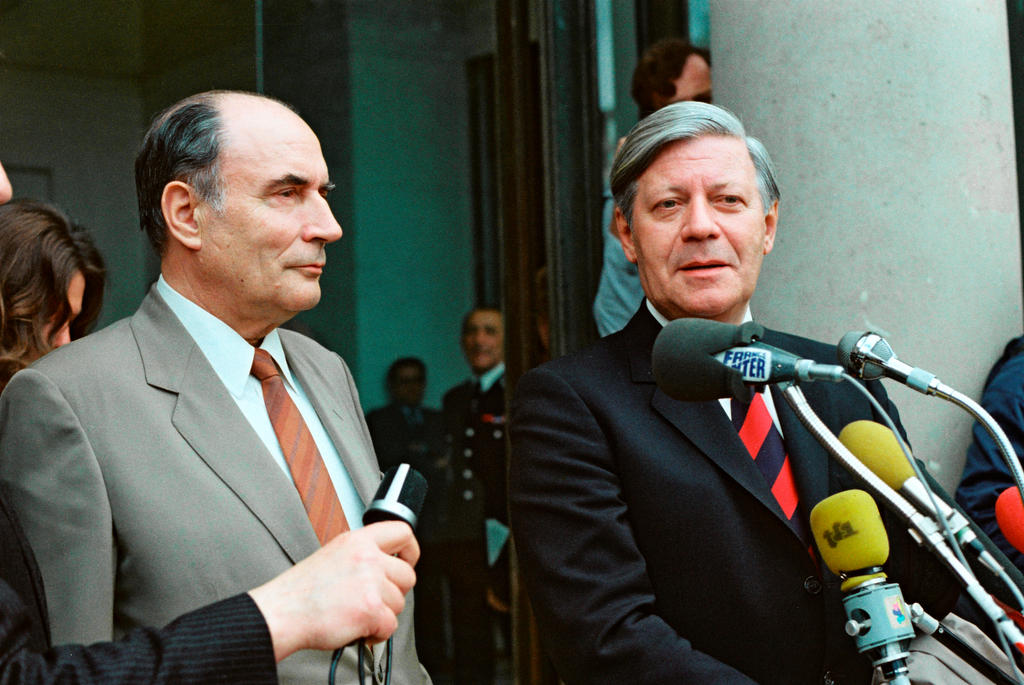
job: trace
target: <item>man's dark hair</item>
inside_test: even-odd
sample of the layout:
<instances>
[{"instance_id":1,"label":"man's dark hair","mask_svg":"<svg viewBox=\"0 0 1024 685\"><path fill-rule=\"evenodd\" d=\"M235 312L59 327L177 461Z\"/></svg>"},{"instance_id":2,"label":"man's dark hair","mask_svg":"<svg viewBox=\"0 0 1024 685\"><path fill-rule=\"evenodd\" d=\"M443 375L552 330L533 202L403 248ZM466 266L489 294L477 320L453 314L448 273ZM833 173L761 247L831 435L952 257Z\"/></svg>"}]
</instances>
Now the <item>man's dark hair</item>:
<instances>
[{"instance_id":1,"label":"man's dark hair","mask_svg":"<svg viewBox=\"0 0 1024 685\"><path fill-rule=\"evenodd\" d=\"M162 254L167 240L167 226L164 219L161 205L164 188L172 181L183 181L193 187L200 198L218 210L222 207L223 191L220 182L218 159L222 140L222 124L217 104L222 92L212 91L192 96L176 103L157 115L146 134L135 161L135 172L140 224L158 254Z\"/></svg>"},{"instance_id":2,"label":"man's dark hair","mask_svg":"<svg viewBox=\"0 0 1024 685\"><path fill-rule=\"evenodd\" d=\"M396 360L389 366L386 377L386 381L389 388L394 386L399 370L406 367L416 367L423 376L425 381L426 375L426 365L422 360L416 357L404 357Z\"/></svg>"},{"instance_id":3,"label":"man's dark hair","mask_svg":"<svg viewBox=\"0 0 1024 685\"><path fill-rule=\"evenodd\" d=\"M461 334L465 333L467 327L470 319L476 312L487 311L496 313L503 318L503 315L499 307L488 305L480 305L472 308L464 315L461 322L460 333Z\"/></svg>"},{"instance_id":4,"label":"man's dark hair","mask_svg":"<svg viewBox=\"0 0 1024 685\"><path fill-rule=\"evenodd\" d=\"M200 198L218 212L223 210L224 192L219 166L224 130L218 103L224 96L238 94L270 100L290 109L289 105L264 95L239 91L209 91L188 97L170 106L155 117L141 144L135 163L135 171L140 223L158 254L162 254L167 241L167 227L162 213L161 202L164 189L171 181L182 181L191 186Z\"/></svg>"},{"instance_id":5,"label":"man's dark hair","mask_svg":"<svg viewBox=\"0 0 1024 685\"><path fill-rule=\"evenodd\" d=\"M681 75L688 56L695 54L703 58L710 67L711 61L710 51L696 47L684 40L677 38L666 38L650 46L644 53L634 70L631 91L632 96L640 108L643 117L658 109L654 96L659 95L664 99L671 98L676 92L675 80Z\"/></svg>"}]
</instances>

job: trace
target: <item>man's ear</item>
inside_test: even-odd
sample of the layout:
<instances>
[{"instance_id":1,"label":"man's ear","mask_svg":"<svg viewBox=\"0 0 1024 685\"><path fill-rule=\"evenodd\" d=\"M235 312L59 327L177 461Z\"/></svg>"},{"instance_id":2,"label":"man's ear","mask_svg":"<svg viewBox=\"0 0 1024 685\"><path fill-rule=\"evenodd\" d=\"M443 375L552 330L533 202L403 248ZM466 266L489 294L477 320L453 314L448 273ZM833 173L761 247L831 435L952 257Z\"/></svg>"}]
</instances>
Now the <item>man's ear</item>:
<instances>
[{"instance_id":1,"label":"man's ear","mask_svg":"<svg viewBox=\"0 0 1024 685\"><path fill-rule=\"evenodd\" d=\"M196 219L196 215L199 204L199 199L193 189L189 184L179 181L172 181L165 186L161 198L161 209L168 231L168 240L173 240L190 250L199 250L202 243L202 237Z\"/></svg>"},{"instance_id":2,"label":"man's ear","mask_svg":"<svg viewBox=\"0 0 1024 685\"><path fill-rule=\"evenodd\" d=\"M637 258L633 242L633 238L632 231L622 211L616 206L614 210L613 220L615 225L617 234L627 260L635 264L637 263Z\"/></svg>"},{"instance_id":3,"label":"man's ear","mask_svg":"<svg viewBox=\"0 0 1024 685\"><path fill-rule=\"evenodd\" d=\"M765 217L765 240L763 254L766 255L770 253L773 247L776 234L778 215L778 201L776 200L772 205L770 210Z\"/></svg>"}]
</instances>

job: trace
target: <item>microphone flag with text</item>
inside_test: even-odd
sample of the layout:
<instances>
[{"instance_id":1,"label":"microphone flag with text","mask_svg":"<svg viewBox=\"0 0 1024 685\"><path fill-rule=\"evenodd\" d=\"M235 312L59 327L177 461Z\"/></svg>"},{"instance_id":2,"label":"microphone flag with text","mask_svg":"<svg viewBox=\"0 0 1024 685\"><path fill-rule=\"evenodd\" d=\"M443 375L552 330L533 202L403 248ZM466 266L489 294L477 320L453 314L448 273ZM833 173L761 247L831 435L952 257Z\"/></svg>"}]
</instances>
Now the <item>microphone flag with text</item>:
<instances>
[{"instance_id":1,"label":"microphone flag with text","mask_svg":"<svg viewBox=\"0 0 1024 685\"><path fill-rule=\"evenodd\" d=\"M759 341L764 335L764 328L750 320L738 326L700 318L682 318L667 323L656 339L652 353L652 371L658 386L672 398L688 401L702 401L731 397L743 400L749 399L748 387L788 381L842 380L844 368L803 358Z\"/></svg>"},{"instance_id":2,"label":"microphone flag with text","mask_svg":"<svg viewBox=\"0 0 1024 685\"><path fill-rule=\"evenodd\" d=\"M868 653L874 666L881 668L887 682L909 684L907 660L909 642L915 636L910 613L898 584L889 581L882 567L889 557L889 542L878 508L871 496L863 490L847 490L835 494L819 502L810 513L811 529L821 557L829 569L842 579L843 604L848 619L845 628L861 653Z\"/></svg>"}]
</instances>

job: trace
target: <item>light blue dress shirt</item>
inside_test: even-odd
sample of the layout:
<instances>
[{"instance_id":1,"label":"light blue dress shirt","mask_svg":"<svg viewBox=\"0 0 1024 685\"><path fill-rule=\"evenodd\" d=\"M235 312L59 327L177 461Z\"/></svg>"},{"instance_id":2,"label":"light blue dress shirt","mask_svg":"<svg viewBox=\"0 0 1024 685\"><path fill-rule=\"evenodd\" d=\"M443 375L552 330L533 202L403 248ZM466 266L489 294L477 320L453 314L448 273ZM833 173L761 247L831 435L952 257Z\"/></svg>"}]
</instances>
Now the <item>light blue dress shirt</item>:
<instances>
[{"instance_id":1,"label":"light blue dress shirt","mask_svg":"<svg viewBox=\"0 0 1024 685\"><path fill-rule=\"evenodd\" d=\"M225 323L173 289L161 275L156 283L158 292L192 337L239 408L277 463L292 481L291 473L274 431L264 402L261 383L250 373L255 353L254 347ZM365 507L337 451L300 384L291 372L276 328L265 337L260 346L270 354L280 367L287 391L298 408L310 431L324 462L350 527L354 529L360 528Z\"/></svg>"}]
</instances>

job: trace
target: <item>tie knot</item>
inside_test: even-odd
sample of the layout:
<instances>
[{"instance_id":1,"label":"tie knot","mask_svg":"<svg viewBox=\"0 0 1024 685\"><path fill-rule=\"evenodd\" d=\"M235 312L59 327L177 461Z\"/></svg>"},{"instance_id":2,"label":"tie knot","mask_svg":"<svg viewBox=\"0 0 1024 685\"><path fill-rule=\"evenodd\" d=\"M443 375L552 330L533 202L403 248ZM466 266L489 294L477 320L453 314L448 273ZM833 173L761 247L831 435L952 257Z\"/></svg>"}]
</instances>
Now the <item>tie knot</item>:
<instances>
[{"instance_id":1,"label":"tie knot","mask_svg":"<svg viewBox=\"0 0 1024 685\"><path fill-rule=\"evenodd\" d=\"M277 366L270 354L265 349L257 348L255 354L251 370L251 374L261 381L261 382L273 376L280 375Z\"/></svg>"}]
</instances>

